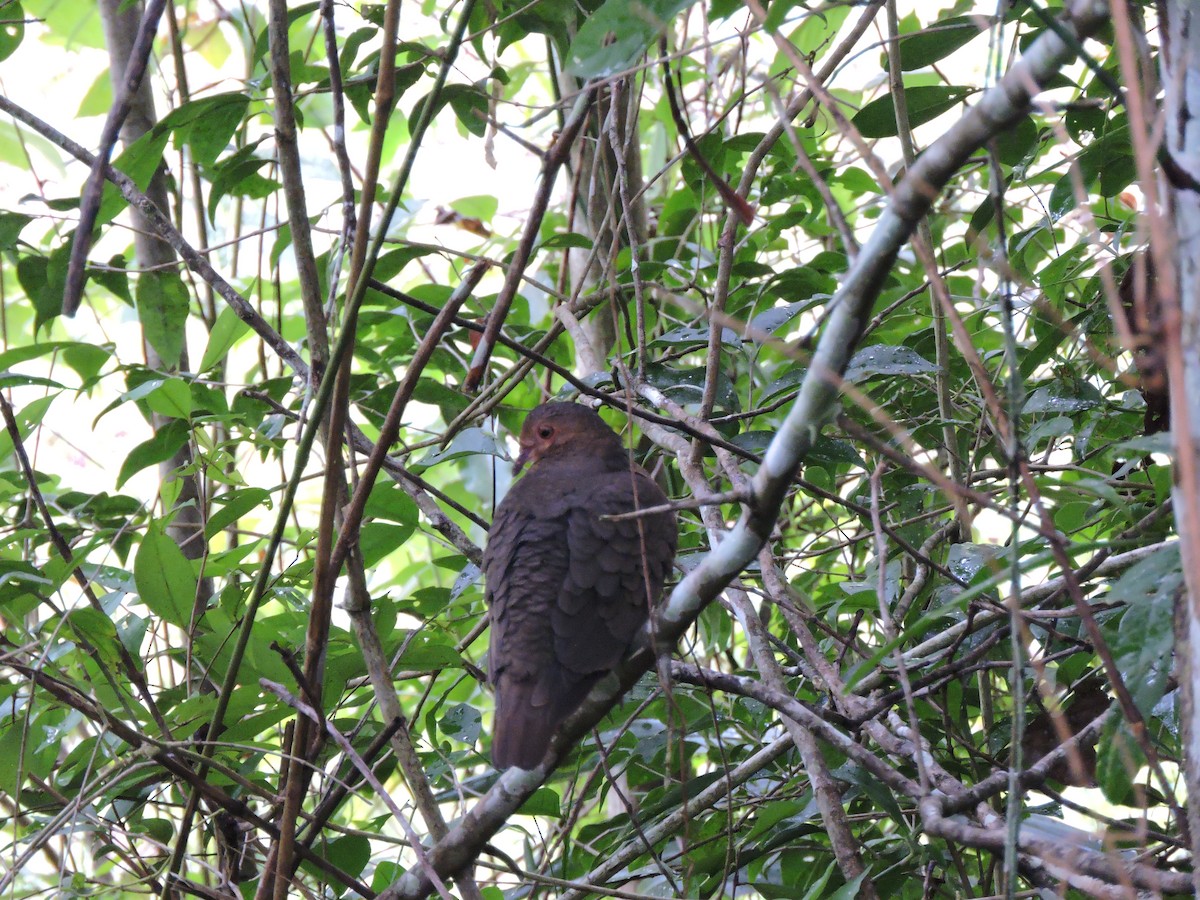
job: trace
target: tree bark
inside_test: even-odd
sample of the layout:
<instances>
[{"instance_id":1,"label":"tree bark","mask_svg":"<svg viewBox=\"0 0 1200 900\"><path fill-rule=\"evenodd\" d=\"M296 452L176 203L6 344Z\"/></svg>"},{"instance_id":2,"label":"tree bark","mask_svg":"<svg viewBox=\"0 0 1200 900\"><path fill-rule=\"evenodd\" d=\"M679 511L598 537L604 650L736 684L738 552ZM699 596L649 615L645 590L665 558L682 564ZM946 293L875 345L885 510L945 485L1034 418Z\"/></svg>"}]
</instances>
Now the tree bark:
<instances>
[{"instance_id":1,"label":"tree bark","mask_svg":"<svg viewBox=\"0 0 1200 900\"><path fill-rule=\"evenodd\" d=\"M574 196L568 228L593 240L593 249L570 248L566 254L570 294L573 299L604 286L616 284L612 266L621 247L630 246L630 234L634 234L634 250L640 248L646 239L648 226L642 191L644 187L638 119L638 79L630 75L598 94L584 136L574 144L569 162ZM582 377L608 370L607 358L616 343L616 323L622 311L613 308L610 302L620 302L618 292L610 289L611 301L595 308L572 335L576 341L576 372ZM564 73L558 79L563 96L572 96L583 87L577 79ZM611 121L624 152L618 160L606 127ZM622 178L631 201L628 221L623 208L620 191Z\"/></svg>"},{"instance_id":2,"label":"tree bark","mask_svg":"<svg viewBox=\"0 0 1200 900\"><path fill-rule=\"evenodd\" d=\"M1165 228L1152 229L1152 244L1161 275L1157 282L1165 315L1165 332L1171 388L1171 419L1176 451L1174 498L1187 590L1179 611L1176 649L1178 677L1182 693L1185 775L1189 799L1188 820L1193 857L1200 858L1200 754L1200 720L1197 716L1197 699L1200 695L1200 462L1200 189L1200 122L1193 111L1200 109L1200 13L1190 0L1170 0L1159 7L1165 30L1162 58L1165 117L1165 149L1173 163L1167 170ZM1200 895L1200 867L1193 874L1195 888Z\"/></svg>"},{"instance_id":3,"label":"tree bark","mask_svg":"<svg viewBox=\"0 0 1200 900\"><path fill-rule=\"evenodd\" d=\"M142 3L126 4L119 0L100 0L98 5L105 33L110 62L110 75L115 91L120 90L142 13ZM204 553L202 495L198 478L193 474L181 476L182 484L169 530L188 559L199 559ZM170 245L159 237L140 211L132 206L129 211L133 225L135 262L138 267L149 270L173 264L177 259ZM150 130L157 122L150 82L147 77L142 80L121 133L122 143L127 147ZM159 209L169 215L169 201L164 170L159 166L145 192ZM192 463L191 445L185 445L171 458L160 465L160 476L164 482L178 469ZM149 344L145 343L146 363L153 368L163 368L162 360ZM212 590L206 579L202 580L196 609L202 610ZM188 369L186 341L178 364L181 370ZM157 414L151 423L156 431L166 423ZM166 15L174 14L169 8Z\"/></svg>"}]
</instances>

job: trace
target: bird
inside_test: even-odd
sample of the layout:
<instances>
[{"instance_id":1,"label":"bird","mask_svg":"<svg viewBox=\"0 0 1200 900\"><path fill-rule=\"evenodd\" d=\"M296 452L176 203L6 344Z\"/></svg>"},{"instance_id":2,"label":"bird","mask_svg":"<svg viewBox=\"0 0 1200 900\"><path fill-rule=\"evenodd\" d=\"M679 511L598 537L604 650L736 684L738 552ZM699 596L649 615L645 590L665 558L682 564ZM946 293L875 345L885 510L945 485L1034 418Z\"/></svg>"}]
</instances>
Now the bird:
<instances>
[{"instance_id":1,"label":"bird","mask_svg":"<svg viewBox=\"0 0 1200 900\"><path fill-rule=\"evenodd\" d=\"M491 755L496 768L535 769L544 758L554 731L580 704L592 686L624 657L660 596L674 559L677 539L676 515L668 509L626 519L605 518L668 504L665 494L645 470L633 463L619 436L590 408L570 402L545 402L529 413L523 424L514 475L529 467L497 506L482 560L490 629L488 666L495 702Z\"/></svg>"}]
</instances>

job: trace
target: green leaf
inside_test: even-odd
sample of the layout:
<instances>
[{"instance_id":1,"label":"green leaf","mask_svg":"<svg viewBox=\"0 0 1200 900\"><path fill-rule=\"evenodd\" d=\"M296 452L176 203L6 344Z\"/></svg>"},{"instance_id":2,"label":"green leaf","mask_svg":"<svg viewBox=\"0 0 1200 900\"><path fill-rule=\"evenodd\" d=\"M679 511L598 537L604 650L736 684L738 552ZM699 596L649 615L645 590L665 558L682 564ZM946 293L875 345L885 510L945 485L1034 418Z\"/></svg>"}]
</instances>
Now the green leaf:
<instances>
[{"instance_id":1,"label":"green leaf","mask_svg":"<svg viewBox=\"0 0 1200 900\"><path fill-rule=\"evenodd\" d=\"M87 276L130 306L135 306L130 290L128 273L122 270L128 267L124 255L117 254L110 258L106 268L101 268L94 266L89 266L87 270Z\"/></svg>"},{"instance_id":2,"label":"green leaf","mask_svg":"<svg viewBox=\"0 0 1200 900\"><path fill-rule=\"evenodd\" d=\"M1113 197L1128 185L1134 176L1134 169L1128 124L1110 125L1106 133L1092 141L1077 157L1078 176L1088 192L1099 187L1100 196ZM1052 220L1056 221L1079 206L1080 200L1076 193L1074 179L1069 172L1060 177L1051 192L1049 203Z\"/></svg>"},{"instance_id":3,"label":"green leaf","mask_svg":"<svg viewBox=\"0 0 1200 900\"><path fill-rule=\"evenodd\" d=\"M382 482L377 482L366 502L364 514L368 519L385 519L392 522L415 527L419 517L419 511L414 500L398 486Z\"/></svg>"},{"instance_id":4,"label":"green leaf","mask_svg":"<svg viewBox=\"0 0 1200 900\"><path fill-rule=\"evenodd\" d=\"M1074 181L1070 174L1063 174L1051 190L1048 205L1053 220L1056 221L1080 205L1076 195ZM1084 187L1088 187L1085 182Z\"/></svg>"},{"instance_id":5,"label":"green leaf","mask_svg":"<svg viewBox=\"0 0 1200 900\"><path fill-rule=\"evenodd\" d=\"M1045 386L1038 388L1031 393L1022 409L1023 413L1054 413L1071 414L1093 408L1103 403L1103 397L1095 386L1083 381L1075 381L1068 379L1058 379Z\"/></svg>"},{"instance_id":6,"label":"green leaf","mask_svg":"<svg viewBox=\"0 0 1200 900\"><path fill-rule=\"evenodd\" d=\"M359 876L364 870L371 859L372 851L369 839L364 835L344 835L331 841L324 852L325 857L342 871L353 877ZM314 874L319 874L314 866Z\"/></svg>"},{"instance_id":7,"label":"green leaf","mask_svg":"<svg viewBox=\"0 0 1200 900\"><path fill-rule=\"evenodd\" d=\"M42 19L48 33L43 38L47 44L76 50L81 47L106 50L105 37L98 6L91 3L79 4L57 0L26 0L27 14L35 15Z\"/></svg>"},{"instance_id":8,"label":"green leaf","mask_svg":"<svg viewBox=\"0 0 1200 900\"><path fill-rule=\"evenodd\" d=\"M178 273L169 271L151 271L142 273L138 280L136 300L138 314L146 339L157 352L165 367L172 368L179 363L184 346L185 328L189 307L189 293Z\"/></svg>"},{"instance_id":9,"label":"green leaf","mask_svg":"<svg viewBox=\"0 0 1200 900\"><path fill-rule=\"evenodd\" d=\"M17 261L17 279L34 308L35 314L35 330L60 315L68 261L69 249L65 246L55 251L48 257L25 255Z\"/></svg>"},{"instance_id":10,"label":"green leaf","mask_svg":"<svg viewBox=\"0 0 1200 900\"><path fill-rule=\"evenodd\" d=\"M92 344L73 344L65 347L62 354L63 360L80 378L85 388L94 383L101 369L112 357L112 352L109 347Z\"/></svg>"},{"instance_id":11,"label":"green leaf","mask_svg":"<svg viewBox=\"0 0 1200 900\"><path fill-rule=\"evenodd\" d=\"M0 120L0 161L8 163L21 171L26 171L30 162L31 151L36 151L33 155L35 159L40 158L49 162L59 174L63 174L61 155L54 145L40 135L24 127L19 127L11 121Z\"/></svg>"},{"instance_id":12,"label":"green leaf","mask_svg":"<svg viewBox=\"0 0 1200 900\"><path fill-rule=\"evenodd\" d=\"M658 364L645 366L646 378L654 386L662 390L670 397L678 402L689 404L697 402L703 396L707 376L704 367L684 369ZM718 376L715 398L717 407L725 411L736 411L738 407L738 398L733 384L726 373L722 371Z\"/></svg>"},{"instance_id":13,"label":"green leaf","mask_svg":"<svg viewBox=\"0 0 1200 900\"><path fill-rule=\"evenodd\" d=\"M368 123L372 122L370 101L374 94L376 79L372 78L367 81L358 81L346 85L346 96L362 121ZM405 65L395 66L394 89L394 97L398 99L406 91L420 80L425 73L424 62L415 62ZM364 35L369 34L365 28L355 33ZM348 42L356 36L352 35Z\"/></svg>"},{"instance_id":14,"label":"green leaf","mask_svg":"<svg viewBox=\"0 0 1200 900\"><path fill-rule=\"evenodd\" d=\"M899 40L900 67L902 71L909 71L931 65L949 55L969 42L983 32L981 17L963 16L933 22L926 29L902 36Z\"/></svg>"},{"instance_id":15,"label":"green leaf","mask_svg":"<svg viewBox=\"0 0 1200 900\"><path fill-rule=\"evenodd\" d=\"M974 243L993 220L996 206L994 198L986 197L979 205L971 216L968 222L967 235L969 243Z\"/></svg>"},{"instance_id":16,"label":"green leaf","mask_svg":"<svg viewBox=\"0 0 1200 900\"><path fill-rule=\"evenodd\" d=\"M312 16L317 10L319 6L318 0L310 0L310 2L295 4L288 4L285 17L289 28L299 20ZM253 48L251 59L254 65L263 62L269 49L268 31L265 27L258 30L258 36Z\"/></svg>"},{"instance_id":17,"label":"green leaf","mask_svg":"<svg viewBox=\"0 0 1200 900\"><path fill-rule=\"evenodd\" d=\"M1114 716L1107 721L1096 744L1098 748L1096 778L1106 799L1112 804L1127 805L1134 802L1133 784L1137 773L1145 764L1146 760L1126 721L1122 718Z\"/></svg>"},{"instance_id":18,"label":"green leaf","mask_svg":"<svg viewBox=\"0 0 1200 900\"><path fill-rule=\"evenodd\" d=\"M377 893L381 893L385 890L394 882L404 875L406 870L400 865L386 860L381 860L376 864L372 878L371 888ZM489 894L490 888L484 888L483 893L485 900L502 900L503 894L496 892Z\"/></svg>"},{"instance_id":19,"label":"green leaf","mask_svg":"<svg viewBox=\"0 0 1200 900\"><path fill-rule=\"evenodd\" d=\"M447 101L467 132L477 137L483 137L486 133L488 122L488 110L490 99L488 94L474 86L450 86L447 90Z\"/></svg>"},{"instance_id":20,"label":"green leaf","mask_svg":"<svg viewBox=\"0 0 1200 900\"><path fill-rule=\"evenodd\" d=\"M161 120L159 127L173 130L177 145L183 144L191 149L194 161L201 165L208 165L214 162L219 154L226 149L245 115L250 101L248 94L233 92L215 95L191 101L173 110Z\"/></svg>"},{"instance_id":21,"label":"green leaf","mask_svg":"<svg viewBox=\"0 0 1200 900\"><path fill-rule=\"evenodd\" d=\"M910 128L915 128L932 120L961 104L975 89L966 87L929 85L906 88L905 93ZM897 136L898 132L893 98L890 93L867 104L851 120L865 138L873 139Z\"/></svg>"},{"instance_id":22,"label":"green leaf","mask_svg":"<svg viewBox=\"0 0 1200 900\"><path fill-rule=\"evenodd\" d=\"M28 386L41 386L59 389L64 388L62 384L51 379L17 373L5 372L0 372L0 388Z\"/></svg>"},{"instance_id":23,"label":"green leaf","mask_svg":"<svg viewBox=\"0 0 1200 900\"><path fill-rule=\"evenodd\" d=\"M35 427L41 423L49 408L59 394L51 393L28 402L15 411L14 417L17 422L19 432L23 440L27 440ZM0 428L0 459L11 460L14 449L12 438L6 428Z\"/></svg>"},{"instance_id":24,"label":"green leaf","mask_svg":"<svg viewBox=\"0 0 1200 900\"><path fill-rule=\"evenodd\" d=\"M120 395L99 413L93 423L93 427L107 414L125 403L141 401L160 386L167 379L160 377L148 377L138 383L132 376L129 380L134 386ZM134 370L142 375L148 374L144 370Z\"/></svg>"},{"instance_id":25,"label":"green leaf","mask_svg":"<svg viewBox=\"0 0 1200 900\"><path fill-rule=\"evenodd\" d=\"M120 655L120 642L113 621L101 611L85 606L71 611L66 618L67 623L77 635L95 649L105 663L111 666L119 665Z\"/></svg>"},{"instance_id":26,"label":"green leaf","mask_svg":"<svg viewBox=\"0 0 1200 900\"><path fill-rule=\"evenodd\" d=\"M111 76L108 70L104 68L97 76L92 85L84 95L76 112L76 118L104 115L113 107L112 85Z\"/></svg>"},{"instance_id":27,"label":"green leaf","mask_svg":"<svg viewBox=\"0 0 1200 900\"><path fill-rule=\"evenodd\" d=\"M33 217L25 214L7 211L0 211L0 250L6 250L15 248L21 232L28 223L33 221Z\"/></svg>"},{"instance_id":28,"label":"green leaf","mask_svg":"<svg viewBox=\"0 0 1200 900\"><path fill-rule=\"evenodd\" d=\"M462 666L462 660L456 649L443 638L437 638L421 633L410 642L401 655L397 666L399 670L426 672L442 669Z\"/></svg>"},{"instance_id":29,"label":"green leaf","mask_svg":"<svg viewBox=\"0 0 1200 900\"><path fill-rule=\"evenodd\" d=\"M176 419L161 428L149 439L136 446L128 455L122 464L116 485L119 490L129 478L146 467L160 463L169 459L186 443L189 435L189 427L187 421Z\"/></svg>"},{"instance_id":30,"label":"green leaf","mask_svg":"<svg viewBox=\"0 0 1200 900\"><path fill-rule=\"evenodd\" d=\"M790 37L790 41L803 56L810 57L817 53L835 37L850 12L850 5L832 5L821 9L808 10L798 26ZM768 32L776 31L791 8L790 3L772 0L764 26Z\"/></svg>"},{"instance_id":31,"label":"green leaf","mask_svg":"<svg viewBox=\"0 0 1200 900\"><path fill-rule=\"evenodd\" d=\"M167 535L160 519L149 526L140 544L134 560L134 579L139 596L149 609L168 623L185 628L189 627L192 611L196 596L197 579L190 562L183 554L173 538Z\"/></svg>"},{"instance_id":32,"label":"green leaf","mask_svg":"<svg viewBox=\"0 0 1200 900\"><path fill-rule=\"evenodd\" d=\"M187 382L180 378L170 378L165 380L155 389L146 395L146 404L152 411L171 418L182 419L188 419L192 411L192 396L190 388Z\"/></svg>"},{"instance_id":33,"label":"green leaf","mask_svg":"<svg viewBox=\"0 0 1200 900\"><path fill-rule=\"evenodd\" d=\"M598 10L584 21L568 51L566 71L583 79L611 76L629 67L666 28L677 15L691 6L695 0L607 0Z\"/></svg>"},{"instance_id":34,"label":"green leaf","mask_svg":"<svg viewBox=\"0 0 1200 900\"><path fill-rule=\"evenodd\" d=\"M437 407L445 421L450 421L466 409L469 403L468 397L439 380L422 378L418 383L413 392L413 399L420 402L429 404Z\"/></svg>"},{"instance_id":35,"label":"green leaf","mask_svg":"<svg viewBox=\"0 0 1200 900\"><path fill-rule=\"evenodd\" d=\"M467 428L454 437L449 445L444 449L432 451L413 464L414 470L419 472L437 464L467 456L484 454L507 458L507 452L495 435L480 428Z\"/></svg>"},{"instance_id":36,"label":"green leaf","mask_svg":"<svg viewBox=\"0 0 1200 900\"><path fill-rule=\"evenodd\" d=\"M808 306L803 300L774 307L756 315L749 322L750 328L755 332L772 333L793 319ZM749 336L749 340L754 340L753 336Z\"/></svg>"},{"instance_id":37,"label":"green leaf","mask_svg":"<svg viewBox=\"0 0 1200 900\"><path fill-rule=\"evenodd\" d=\"M810 888L804 896L804 900L822 900L826 896L825 889L830 878L836 869L836 863L830 863L825 869L824 873L820 877Z\"/></svg>"},{"instance_id":38,"label":"green leaf","mask_svg":"<svg viewBox=\"0 0 1200 900\"><path fill-rule=\"evenodd\" d=\"M829 900L856 900L859 894L860 887L868 872L864 871L852 881L844 884L839 889L829 896Z\"/></svg>"},{"instance_id":39,"label":"green leaf","mask_svg":"<svg viewBox=\"0 0 1200 900\"><path fill-rule=\"evenodd\" d=\"M478 709L472 704L461 703L453 706L442 716L438 723L439 730L445 735L468 745L473 745L479 738L482 728L482 718Z\"/></svg>"},{"instance_id":40,"label":"green leaf","mask_svg":"<svg viewBox=\"0 0 1200 900\"><path fill-rule=\"evenodd\" d=\"M25 717L6 715L0 723L0 791L9 797L17 797L25 778L21 763L24 755L25 743Z\"/></svg>"},{"instance_id":41,"label":"green leaf","mask_svg":"<svg viewBox=\"0 0 1200 900\"><path fill-rule=\"evenodd\" d=\"M405 525L400 525L382 522L372 522L362 526L360 534L360 546L364 564L369 568L376 566L388 555L401 546L411 537L415 530L415 522Z\"/></svg>"},{"instance_id":42,"label":"green leaf","mask_svg":"<svg viewBox=\"0 0 1200 900\"><path fill-rule=\"evenodd\" d=\"M544 786L537 789L521 806L516 813L520 815L538 815L561 818L561 799L558 793L554 789Z\"/></svg>"},{"instance_id":43,"label":"green leaf","mask_svg":"<svg viewBox=\"0 0 1200 900\"><path fill-rule=\"evenodd\" d=\"M437 105L431 114L435 117L444 106L450 105L459 120L469 133L481 137L486 133L489 96L475 85L452 84L444 87L437 99ZM408 119L409 131L414 130L429 99L429 94L415 103Z\"/></svg>"},{"instance_id":44,"label":"green leaf","mask_svg":"<svg viewBox=\"0 0 1200 900\"><path fill-rule=\"evenodd\" d=\"M1182 564L1178 544L1163 548L1131 567L1113 586L1108 600L1126 604L1114 636L1107 622L1106 633L1117 666L1139 710L1148 718L1161 698L1171 672L1174 639L1173 626L1176 596L1183 586Z\"/></svg>"},{"instance_id":45,"label":"green leaf","mask_svg":"<svg viewBox=\"0 0 1200 900\"><path fill-rule=\"evenodd\" d=\"M240 318L232 307L225 307L218 316L209 337L208 343L204 352L199 369L201 373L208 372L219 364L238 340L250 331L250 327Z\"/></svg>"},{"instance_id":46,"label":"green leaf","mask_svg":"<svg viewBox=\"0 0 1200 900\"><path fill-rule=\"evenodd\" d=\"M254 152L257 146L256 142L240 149L215 165L208 205L209 220L215 222L219 204L224 197L231 196L252 199L262 199L269 196L282 186L278 182L260 175L257 170L270 165L270 160L255 156Z\"/></svg>"},{"instance_id":47,"label":"green leaf","mask_svg":"<svg viewBox=\"0 0 1200 900\"><path fill-rule=\"evenodd\" d=\"M256 487L248 487L222 494L214 499L214 508L206 523L205 532L206 537L210 538L227 527L235 523L252 510L260 508L271 509L271 494L267 489Z\"/></svg>"},{"instance_id":48,"label":"green leaf","mask_svg":"<svg viewBox=\"0 0 1200 900\"><path fill-rule=\"evenodd\" d=\"M25 31L25 14L20 0L12 0L0 7L0 62L13 54L22 42Z\"/></svg>"},{"instance_id":49,"label":"green leaf","mask_svg":"<svg viewBox=\"0 0 1200 900\"><path fill-rule=\"evenodd\" d=\"M763 22L763 26L768 33L775 33L790 14L803 0L772 0L767 7L767 15ZM789 36L789 40L799 51L802 39L800 32L805 30L809 35L822 29L824 25L824 17L818 13L813 12L802 17L800 24ZM811 47L800 52L806 54L811 53ZM811 43L811 40L803 42L807 45Z\"/></svg>"},{"instance_id":50,"label":"green leaf","mask_svg":"<svg viewBox=\"0 0 1200 900\"><path fill-rule=\"evenodd\" d=\"M27 562L0 558L0 607L8 617L23 617L42 603L45 595L54 591L59 586L44 575L43 569Z\"/></svg>"},{"instance_id":51,"label":"green leaf","mask_svg":"<svg viewBox=\"0 0 1200 900\"><path fill-rule=\"evenodd\" d=\"M873 345L857 351L851 359L844 377L847 381L858 382L875 375L915 375L936 372L938 367L907 347L899 346Z\"/></svg>"},{"instance_id":52,"label":"green leaf","mask_svg":"<svg viewBox=\"0 0 1200 900\"><path fill-rule=\"evenodd\" d=\"M380 256L374 269L374 278L380 281L392 281L408 264L416 259L426 256L433 252L432 248L420 246L414 247L402 247L385 253ZM396 302L389 298L386 302L390 306Z\"/></svg>"},{"instance_id":53,"label":"green leaf","mask_svg":"<svg viewBox=\"0 0 1200 900\"><path fill-rule=\"evenodd\" d=\"M864 459L860 456L852 443L822 435L816 438L806 460L807 464L851 465L867 470L867 465Z\"/></svg>"},{"instance_id":54,"label":"green leaf","mask_svg":"<svg viewBox=\"0 0 1200 900\"><path fill-rule=\"evenodd\" d=\"M497 213L499 202L496 197L488 195L474 195L456 199L450 203L451 208L464 217L476 218L486 222L491 220Z\"/></svg>"},{"instance_id":55,"label":"green leaf","mask_svg":"<svg viewBox=\"0 0 1200 900\"><path fill-rule=\"evenodd\" d=\"M1002 164L1012 167L1016 167L1032 154L1038 146L1039 130L1032 118L1024 118L1013 127L1003 130L996 138L997 155Z\"/></svg>"},{"instance_id":56,"label":"green leaf","mask_svg":"<svg viewBox=\"0 0 1200 900\"><path fill-rule=\"evenodd\" d=\"M1133 438L1115 443L1112 448L1115 453L1133 455L1162 454L1166 456L1174 456L1174 444L1170 432L1160 432L1148 435L1140 435Z\"/></svg>"},{"instance_id":57,"label":"green leaf","mask_svg":"<svg viewBox=\"0 0 1200 900\"><path fill-rule=\"evenodd\" d=\"M561 232L550 236L538 246L538 250L549 249L558 249L577 248L589 250L594 246L593 240L584 235L572 232Z\"/></svg>"},{"instance_id":58,"label":"green leaf","mask_svg":"<svg viewBox=\"0 0 1200 900\"><path fill-rule=\"evenodd\" d=\"M685 325L668 331L656 339L655 343L684 346L706 346L710 338L711 329L708 325L696 326ZM735 348L740 347L742 342L738 334L730 328L721 328L721 339L723 344Z\"/></svg>"}]
</instances>

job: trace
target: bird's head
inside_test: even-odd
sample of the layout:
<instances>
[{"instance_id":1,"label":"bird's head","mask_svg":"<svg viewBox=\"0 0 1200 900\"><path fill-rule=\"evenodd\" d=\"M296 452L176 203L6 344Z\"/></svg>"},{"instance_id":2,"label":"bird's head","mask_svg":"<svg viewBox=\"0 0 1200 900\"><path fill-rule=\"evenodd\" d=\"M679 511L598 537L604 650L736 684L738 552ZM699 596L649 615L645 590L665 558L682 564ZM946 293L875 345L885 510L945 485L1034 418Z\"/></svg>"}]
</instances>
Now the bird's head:
<instances>
[{"instance_id":1,"label":"bird's head","mask_svg":"<svg viewBox=\"0 0 1200 900\"><path fill-rule=\"evenodd\" d=\"M563 402L549 402L536 407L524 421L520 437L520 451L513 468L514 476L527 465L533 465L543 459L572 454L602 455L614 449L621 453L620 439L595 411L578 404Z\"/></svg>"}]
</instances>

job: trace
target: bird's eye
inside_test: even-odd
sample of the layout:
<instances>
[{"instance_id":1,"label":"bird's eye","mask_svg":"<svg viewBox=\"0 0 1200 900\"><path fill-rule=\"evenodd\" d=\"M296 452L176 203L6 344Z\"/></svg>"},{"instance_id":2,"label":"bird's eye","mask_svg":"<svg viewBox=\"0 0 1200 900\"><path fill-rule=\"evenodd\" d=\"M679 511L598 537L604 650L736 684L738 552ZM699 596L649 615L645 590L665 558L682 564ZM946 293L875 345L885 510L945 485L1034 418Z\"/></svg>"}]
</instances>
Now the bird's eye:
<instances>
[{"instance_id":1,"label":"bird's eye","mask_svg":"<svg viewBox=\"0 0 1200 900\"><path fill-rule=\"evenodd\" d=\"M539 426L538 433L539 437L543 439L548 439L554 434L554 429L548 425Z\"/></svg>"}]
</instances>

